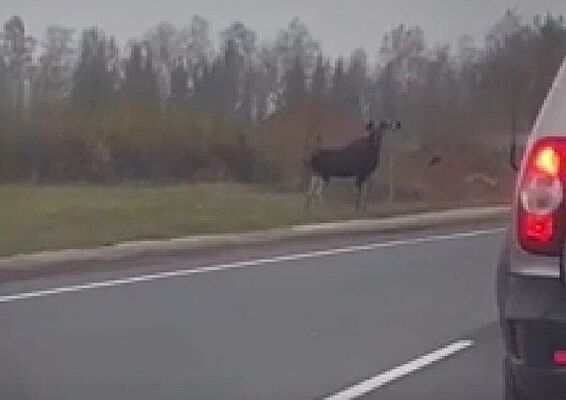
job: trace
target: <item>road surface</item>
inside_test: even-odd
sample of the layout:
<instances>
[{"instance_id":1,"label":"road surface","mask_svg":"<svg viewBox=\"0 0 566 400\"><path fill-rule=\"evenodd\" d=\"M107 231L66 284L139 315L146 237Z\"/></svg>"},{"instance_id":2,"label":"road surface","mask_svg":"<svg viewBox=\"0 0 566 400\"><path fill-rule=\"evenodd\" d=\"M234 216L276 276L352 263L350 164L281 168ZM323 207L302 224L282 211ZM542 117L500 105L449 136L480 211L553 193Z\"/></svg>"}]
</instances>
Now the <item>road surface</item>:
<instances>
[{"instance_id":1,"label":"road surface","mask_svg":"<svg viewBox=\"0 0 566 400\"><path fill-rule=\"evenodd\" d=\"M493 400L501 398L501 349L495 305L495 265L503 232L494 225L475 225L384 235L367 235L211 251L198 255L136 260L137 269L118 264L113 271L0 283L0 399L80 400L85 399L377 399Z\"/></svg>"}]
</instances>

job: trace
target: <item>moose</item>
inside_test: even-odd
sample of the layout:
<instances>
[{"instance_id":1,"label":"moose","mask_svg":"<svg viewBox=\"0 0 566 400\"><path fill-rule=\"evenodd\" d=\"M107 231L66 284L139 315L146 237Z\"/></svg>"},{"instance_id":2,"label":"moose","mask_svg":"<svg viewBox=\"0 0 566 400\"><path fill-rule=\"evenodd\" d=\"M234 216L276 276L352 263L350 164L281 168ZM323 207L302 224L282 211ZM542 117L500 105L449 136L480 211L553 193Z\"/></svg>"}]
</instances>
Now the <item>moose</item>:
<instances>
[{"instance_id":1,"label":"moose","mask_svg":"<svg viewBox=\"0 0 566 400\"><path fill-rule=\"evenodd\" d=\"M383 134L388 130L396 130L401 129L401 122L380 121L377 125L370 120L366 125L366 130L370 132L368 136L356 139L344 147L337 149L321 149L313 151L310 156L305 162L311 176L310 182L306 197L306 208L309 209L314 197L322 198L324 188L333 177L345 178L354 178L357 196L356 201L356 210L365 209L365 195L368 178L375 172L379 163Z\"/></svg>"}]
</instances>

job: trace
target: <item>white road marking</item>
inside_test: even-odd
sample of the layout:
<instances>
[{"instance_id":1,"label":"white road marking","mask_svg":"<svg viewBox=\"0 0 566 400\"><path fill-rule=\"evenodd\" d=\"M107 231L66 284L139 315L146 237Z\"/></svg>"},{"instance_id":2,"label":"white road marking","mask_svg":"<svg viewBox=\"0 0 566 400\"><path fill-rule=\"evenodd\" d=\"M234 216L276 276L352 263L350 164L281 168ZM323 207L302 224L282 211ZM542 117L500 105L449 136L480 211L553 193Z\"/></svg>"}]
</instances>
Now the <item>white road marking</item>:
<instances>
[{"instance_id":1,"label":"white road marking","mask_svg":"<svg viewBox=\"0 0 566 400\"><path fill-rule=\"evenodd\" d=\"M360 397L421 369L444 359L473 346L474 342L471 340L460 340L444 347L410 361L404 364L389 370L382 373L343 390L337 393L325 398L325 400L352 400Z\"/></svg>"},{"instance_id":2,"label":"white road marking","mask_svg":"<svg viewBox=\"0 0 566 400\"><path fill-rule=\"evenodd\" d=\"M79 292L94 289L106 288L170 278L194 275L198 274L242 268L297 260L331 256L335 255L402 246L441 241L454 240L500 233L504 228L495 228L497 229L479 230L468 232L408 239L362 245L357 245L345 247L280 256L208 266L190 269L185 269L104 281L48 289L0 296L0 303L9 303L22 300L45 297L59 294Z\"/></svg>"}]
</instances>

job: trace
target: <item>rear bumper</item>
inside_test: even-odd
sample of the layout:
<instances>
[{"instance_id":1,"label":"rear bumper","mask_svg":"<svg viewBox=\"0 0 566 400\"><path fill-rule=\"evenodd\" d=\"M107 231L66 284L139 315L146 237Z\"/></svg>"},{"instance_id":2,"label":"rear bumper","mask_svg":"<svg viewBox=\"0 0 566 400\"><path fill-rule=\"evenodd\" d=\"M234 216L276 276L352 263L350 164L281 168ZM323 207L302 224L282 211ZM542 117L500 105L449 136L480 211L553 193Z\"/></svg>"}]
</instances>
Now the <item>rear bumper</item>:
<instances>
[{"instance_id":1,"label":"rear bumper","mask_svg":"<svg viewBox=\"0 0 566 400\"><path fill-rule=\"evenodd\" d=\"M511 276L506 283L500 310L502 330L504 335L506 355L514 380L524 394L530 399L566 399L566 368L554 366L553 355L556 350L566 350L566 287L557 279L540 279Z\"/></svg>"},{"instance_id":2,"label":"rear bumper","mask_svg":"<svg viewBox=\"0 0 566 400\"><path fill-rule=\"evenodd\" d=\"M534 367L526 365L522 362L515 359L510 362L515 381L523 394L529 399L538 400L564 400L566 397L566 369L549 368L541 367Z\"/></svg>"},{"instance_id":3,"label":"rear bumper","mask_svg":"<svg viewBox=\"0 0 566 400\"><path fill-rule=\"evenodd\" d=\"M503 285L499 289L501 293L500 313L502 318L512 320L539 320L560 323L566 323L566 286L557 278L542 278L530 277L508 276Z\"/></svg>"}]
</instances>

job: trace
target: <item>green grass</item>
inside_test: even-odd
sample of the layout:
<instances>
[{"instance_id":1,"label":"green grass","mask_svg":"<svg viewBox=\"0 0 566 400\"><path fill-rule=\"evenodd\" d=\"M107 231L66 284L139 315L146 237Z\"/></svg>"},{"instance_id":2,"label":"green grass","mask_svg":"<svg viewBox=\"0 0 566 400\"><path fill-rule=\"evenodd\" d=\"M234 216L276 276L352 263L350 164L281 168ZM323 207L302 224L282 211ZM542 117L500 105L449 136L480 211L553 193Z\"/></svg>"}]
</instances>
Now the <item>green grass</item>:
<instances>
[{"instance_id":1,"label":"green grass","mask_svg":"<svg viewBox=\"0 0 566 400\"><path fill-rule=\"evenodd\" d=\"M352 189L347 185L341 199L340 188L331 187L323 205L317 203L308 215L304 209L304 196L299 193L282 193L252 186L224 183L218 184L142 185L99 186L95 185L0 185L0 256L54 249L88 247L107 245L123 241L145 239L162 239L197 234L246 231L302 223L352 218L373 217L449 207L463 204L436 203L432 204L424 202L388 204L383 202L370 204L369 214L355 214Z\"/></svg>"},{"instance_id":2,"label":"green grass","mask_svg":"<svg viewBox=\"0 0 566 400\"><path fill-rule=\"evenodd\" d=\"M48 186L0 185L0 256L41 250L105 245L127 240L164 238L203 233L242 231L334 218L339 214L336 209L320 208L308 217L303 210L303 197L299 194L267 193L251 186L232 184L196 184L192 185L152 186L131 185L119 186L75 185Z\"/></svg>"}]
</instances>

